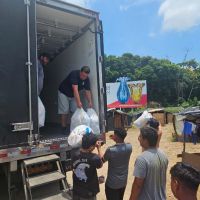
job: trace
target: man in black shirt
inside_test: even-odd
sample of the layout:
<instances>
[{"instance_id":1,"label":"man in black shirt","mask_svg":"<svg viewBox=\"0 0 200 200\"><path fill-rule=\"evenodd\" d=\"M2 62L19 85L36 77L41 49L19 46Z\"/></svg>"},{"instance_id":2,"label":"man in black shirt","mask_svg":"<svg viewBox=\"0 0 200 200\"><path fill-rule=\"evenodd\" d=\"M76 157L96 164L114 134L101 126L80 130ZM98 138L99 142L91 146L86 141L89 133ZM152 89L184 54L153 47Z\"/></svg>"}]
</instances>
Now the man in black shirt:
<instances>
[{"instance_id":1,"label":"man in black shirt","mask_svg":"<svg viewBox=\"0 0 200 200\"><path fill-rule=\"evenodd\" d=\"M88 76L90 72L90 68L88 66L84 66L79 70L73 70L63 81L60 85L59 87L58 96L58 113L61 114L61 124L63 129L66 130L67 126L67 116L69 112L69 111L74 112L76 108L76 107L81 108L83 106L80 98L79 91L84 90L85 90L85 92L89 107L92 107L92 99L90 89L90 82Z\"/></svg>"},{"instance_id":2,"label":"man in black shirt","mask_svg":"<svg viewBox=\"0 0 200 200\"><path fill-rule=\"evenodd\" d=\"M99 183L97 173L97 169L102 167L103 163L101 158L102 154L101 149L101 143L98 141L97 136L92 133L88 133L90 134L85 134L82 139L82 148L80 149L80 153L77 154L72 157L73 163L73 200L96 200L96 194L100 191L99 187ZM96 147L98 151L98 155L92 152L95 148Z\"/></svg>"}]
</instances>

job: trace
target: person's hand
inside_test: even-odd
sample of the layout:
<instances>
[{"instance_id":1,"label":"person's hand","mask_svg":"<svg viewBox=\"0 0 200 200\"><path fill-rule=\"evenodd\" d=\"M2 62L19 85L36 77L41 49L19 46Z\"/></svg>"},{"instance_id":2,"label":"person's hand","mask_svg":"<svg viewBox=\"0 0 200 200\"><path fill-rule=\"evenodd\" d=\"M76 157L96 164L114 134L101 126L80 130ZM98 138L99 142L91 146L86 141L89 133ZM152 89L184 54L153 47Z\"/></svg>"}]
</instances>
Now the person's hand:
<instances>
[{"instance_id":1,"label":"person's hand","mask_svg":"<svg viewBox=\"0 0 200 200\"><path fill-rule=\"evenodd\" d=\"M78 102L77 105L78 108L82 108L82 103L80 102Z\"/></svg>"},{"instance_id":2,"label":"person's hand","mask_svg":"<svg viewBox=\"0 0 200 200\"><path fill-rule=\"evenodd\" d=\"M113 139L113 135L109 135L109 138L112 139Z\"/></svg>"},{"instance_id":3,"label":"person's hand","mask_svg":"<svg viewBox=\"0 0 200 200\"><path fill-rule=\"evenodd\" d=\"M100 176L99 178L98 176L99 184L101 184L105 182L105 177L104 176Z\"/></svg>"},{"instance_id":4,"label":"person's hand","mask_svg":"<svg viewBox=\"0 0 200 200\"><path fill-rule=\"evenodd\" d=\"M99 149L100 149L102 145L101 146L101 141L97 141L96 144L96 148Z\"/></svg>"},{"instance_id":5,"label":"person's hand","mask_svg":"<svg viewBox=\"0 0 200 200\"><path fill-rule=\"evenodd\" d=\"M88 108L92 108L93 106L92 102L89 102L88 106L90 107Z\"/></svg>"}]
</instances>

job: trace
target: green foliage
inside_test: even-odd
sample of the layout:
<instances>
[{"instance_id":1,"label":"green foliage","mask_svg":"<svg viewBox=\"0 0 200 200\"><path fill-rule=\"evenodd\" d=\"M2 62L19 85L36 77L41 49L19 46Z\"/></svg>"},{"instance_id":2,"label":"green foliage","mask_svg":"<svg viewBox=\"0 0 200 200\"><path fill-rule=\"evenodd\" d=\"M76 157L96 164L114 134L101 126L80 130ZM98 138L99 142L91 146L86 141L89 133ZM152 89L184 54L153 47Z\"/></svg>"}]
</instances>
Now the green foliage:
<instances>
[{"instance_id":1,"label":"green foliage","mask_svg":"<svg viewBox=\"0 0 200 200\"><path fill-rule=\"evenodd\" d=\"M184 108L195 106L200 106L200 100L199 102L197 97L192 98L194 99L190 99L187 101L185 101L180 105Z\"/></svg>"},{"instance_id":2,"label":"green foliage","mask_svg":"<svg viewBox=\"0 0 200 200\"><path fill-rule=\"evenodd\" d=\"M164 108L166 112L175 113L177 113L183 110L185 108L181 107L166 107Z\"/></svg>"},{"instance_id":3,"label":"green foliage","mask_svg":"<svg viewBox=\"0 0 200 200\"><path fill-rule=\"evenodd\" d=\"M200 99L200 69L199 64L194 60L190 60L183 63L175 64L165 59L156 59L149 56L143 57L129 53L126 53L119 57L111 55L105 57L106 82L115 82L117 78L121 76L125 76L129 77L132 81L141 80L147 80L148 101L152 101L157 102L163 106L174 106L182 104L185 106L192 104L192 105L197 104ZM194 97L197 99L194 102Z\"/></svg>"}]
</instances>

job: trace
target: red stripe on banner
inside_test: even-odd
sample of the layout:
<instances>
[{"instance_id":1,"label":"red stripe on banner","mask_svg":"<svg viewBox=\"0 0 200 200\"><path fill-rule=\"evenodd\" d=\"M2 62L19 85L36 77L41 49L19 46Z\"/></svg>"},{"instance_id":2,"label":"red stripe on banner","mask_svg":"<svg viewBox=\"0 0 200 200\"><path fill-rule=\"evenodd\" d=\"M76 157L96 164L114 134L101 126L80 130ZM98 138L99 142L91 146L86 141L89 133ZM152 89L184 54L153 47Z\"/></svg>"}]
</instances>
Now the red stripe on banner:
<instances>
[{"instance_id":1,"label":"red stripe on banner","mask_svg":"<svg viewBox=\"0 0 200 200\"><path fill-rule=\"evenodd\" d=\"M118 101L112 103L106 106L109 108L136 108L145 107L147 104L147 95L142 95L141 100L137 103L135 103L130 97L127 103L126 104L122 104Z\"/></svg>"}]
</instances>

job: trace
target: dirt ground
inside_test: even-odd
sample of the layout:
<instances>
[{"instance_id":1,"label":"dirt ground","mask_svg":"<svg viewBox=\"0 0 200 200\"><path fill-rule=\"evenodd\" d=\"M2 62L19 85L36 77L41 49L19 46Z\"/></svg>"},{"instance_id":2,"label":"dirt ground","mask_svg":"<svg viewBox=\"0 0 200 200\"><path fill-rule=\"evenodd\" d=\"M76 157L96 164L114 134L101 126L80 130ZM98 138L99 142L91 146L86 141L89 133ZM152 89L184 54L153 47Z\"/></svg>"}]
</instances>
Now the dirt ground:
<instances>
[{"instance_id":1,"label":"dirt ground","mask_svg":"<svg viewBox=\"0 0 200 200\"><path fill-rule=\"evenodd\" d=\"M175 199L171 191L170 186L170 176L169 171L172 165L173 166L176 162L180 161L180 158L177 158L177 154L181 154L183 148L183 144L180 142L172 142L172 136L173 128L172 124L168 124L163 127L163 135L161 140L160 147L167 155L169 160L169 164L167 176L167 200L173 200ZM134 178L132 174L133 174L134 163L136 158L141 152L141 148L138 141L139 129L135 129L131 128L133 129L129 129L126 141L132 144L133 150L130 160L129 166L129 170L128 181L124 197L124 200L128 200L130 195L133 179ZM186 151L189 152L195 153L196 152L200 152L200 144L195 145L189 142L186 146ZM97 196L97 200L104 200L106 199L104 189L105 185L101 183L100 188L100 192ZM110 138L109 140L109 135L113 133L111 132L106 134L107 143L103 147L103 152L109 146L113 145L114 143ZM107 164L106 162L102 168L98 170L98 174L99 176L104 175L106 178L107 170ZM199 188L198 195L198 199L200 199L200 190ZM71 175L72 174L68 174L69 179ZM68 181L71 182L71 180Z\"/></svg>"}]
</instances>

